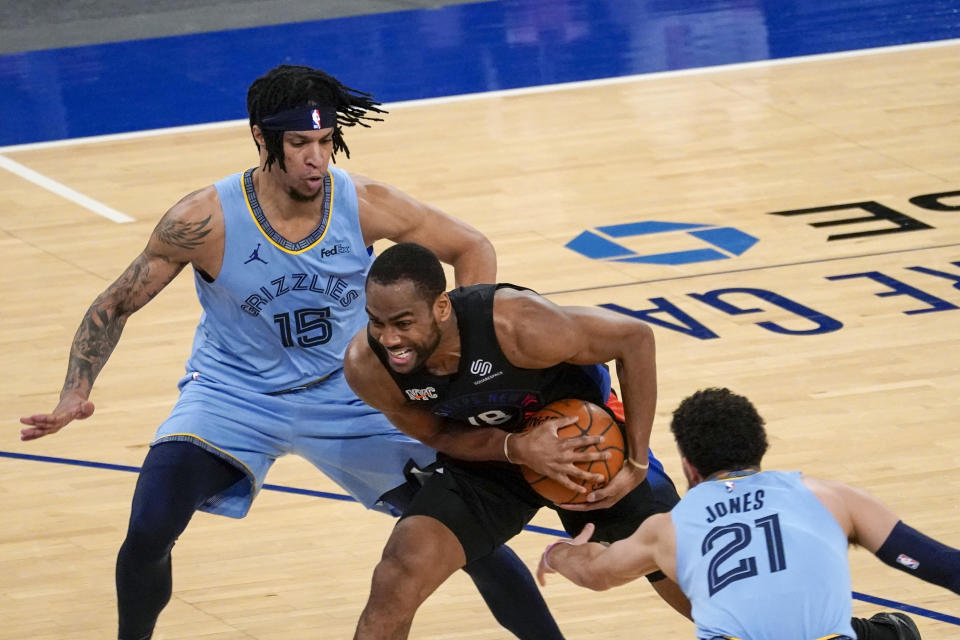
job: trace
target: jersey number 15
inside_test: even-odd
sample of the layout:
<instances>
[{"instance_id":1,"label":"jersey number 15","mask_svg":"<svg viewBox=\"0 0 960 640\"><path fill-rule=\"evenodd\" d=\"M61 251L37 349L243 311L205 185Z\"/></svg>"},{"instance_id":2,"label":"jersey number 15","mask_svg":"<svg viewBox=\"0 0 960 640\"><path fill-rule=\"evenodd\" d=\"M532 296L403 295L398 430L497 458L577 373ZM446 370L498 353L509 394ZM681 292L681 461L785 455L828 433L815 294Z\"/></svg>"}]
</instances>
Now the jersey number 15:
<instances>
[{"instance_id":1,"label":"jersey number 15","mask_svg":"<svg viewBox=\"0 0 960 640\"><path fill-rule=\"evenodd\" d=\"M281 340L284 347L290 347L299 346L305 348L322 345L328 342L332 336L332 325L329 319L330 313L330 307L316 309L299 309L291 313L283 313L274 315L273 320L280 327ZM291 323L291 314L294 318Z\"/></svg>"}]
</instances>

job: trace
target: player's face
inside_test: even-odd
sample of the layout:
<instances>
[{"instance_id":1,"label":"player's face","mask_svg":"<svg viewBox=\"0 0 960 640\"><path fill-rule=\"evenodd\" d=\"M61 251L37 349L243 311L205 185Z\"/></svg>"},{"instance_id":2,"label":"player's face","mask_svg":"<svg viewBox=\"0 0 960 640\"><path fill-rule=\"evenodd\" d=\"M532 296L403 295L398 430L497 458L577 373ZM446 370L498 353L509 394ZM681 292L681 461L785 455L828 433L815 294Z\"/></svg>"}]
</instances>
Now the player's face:
<instances>
[{"instance_id":1,"label":"player's face","mask_svg":"<svg viewBox=\"0 0 960 640\"><path fill-rule=\"evenodd\" d=\"M273 172L283 183L291 199L300 202L308 202L314 200L322 193L323 183L333 151L333 128L311 131L284 131L283 140L284 161L287 172Z\"/></svg>"},{"instance_id":2,"label":"player's face","mask_svg":"<svg viewBox=\"0 0 960 640\"><path fill-rule=\"evenodd\" d=\"M366 288L367 298L366 310L369 318L369 334L385 349L390 368L399 373L409 373L421 368L435 351L441 339L441 331L432 303L422 298L410 280L388 285L382 285L369 281Z\"/></svg>"}]
</instances>

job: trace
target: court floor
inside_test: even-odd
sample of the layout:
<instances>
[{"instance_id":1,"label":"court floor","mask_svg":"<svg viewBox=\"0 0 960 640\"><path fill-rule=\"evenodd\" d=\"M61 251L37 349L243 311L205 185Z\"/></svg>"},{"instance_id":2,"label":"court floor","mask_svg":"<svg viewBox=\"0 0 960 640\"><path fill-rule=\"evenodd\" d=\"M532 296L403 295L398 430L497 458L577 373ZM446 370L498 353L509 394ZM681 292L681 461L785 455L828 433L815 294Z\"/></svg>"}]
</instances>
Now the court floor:
<instances>
[{"instance_id":1,"label":"court floor","mask_svg":"<svg viewBox=\"0 0 960 640\"><path fill-rule=\"evenodd\" d=\"M765 464L856 483L879 496L912 525L951 545L960 545L957 474L960 356L956 330L960 304L960 170L953 140L960 138L960 43L950 42L852 54L654 75L392 106L388 120L372 129L347 132L352 156L341 167L386 181L475 225L492 239L500 256L500 279L538 289L559 304L605 305L653 324L658 344L660 399L652 446L675 480L683 478L667 427L671 410L683 396L705 386L726 386L753 399L767 421L772 445ZM18 442L14 417L52 409L64 373L68 345L86 305L137 255L160 214L184 194L254 163L254 149L243 124L228 125L1 150L0 190L7 196L0 240L6 320L0 332L0 363L8 373L2 396L10 421L0 451L6 481L0 487L0 638L81 639L106 637L114 627L113 562L124 532L135 475L150 437L173 403L198 312L189 277L182 275L131 321L93 393L94 417L34 443ZM341 491L299 459L281 459L268 480L279 489L263 492L248 519L236 521L199 514L174 549L174 595L158 626L157 640L349 637L365 599L370 573L393 522L333 495ZM692 629L640 582L602 593L583 591L554 577L544 592L567 637L692 637ZM893 606L912 611L926 638L960 638L960 608L954 595L889 569L861 550L851 550L857 615ZM504 638L463 576L456 576L421 608L411 638ZM513 545L532 568L551 534L526 530ZM558 527L554 515L544 511L533 523L548 530Z\"/></svg>"}]
</instances>

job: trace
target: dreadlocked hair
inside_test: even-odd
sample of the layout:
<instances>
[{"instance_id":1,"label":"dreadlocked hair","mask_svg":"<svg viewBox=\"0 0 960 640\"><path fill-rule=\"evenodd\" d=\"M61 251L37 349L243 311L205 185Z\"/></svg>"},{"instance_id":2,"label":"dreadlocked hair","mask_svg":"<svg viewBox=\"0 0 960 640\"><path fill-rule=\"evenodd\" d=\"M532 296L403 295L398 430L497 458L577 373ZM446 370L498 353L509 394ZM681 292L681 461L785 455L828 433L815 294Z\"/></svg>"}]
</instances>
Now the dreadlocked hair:
<instances>
[{"instance_id":1,"label":"dreadlocked hair","mask_svg":"<svg viewBox=\"0 0 960 640\"><path fill-rule=\"evenodd\" d=\"M261 128L267 153L265 168L269 169L275 160L284 172L283 131L263 129L263 119L284 110L299 107L331 106L337 111L337 118L333 133L333 157L339 151L343 151L349 159L349 150L343 139L342 127L359 125L370 128L369 121L382 121L382 118L370 116L370 112L382 114L387 113L370 94L349 88L333 77L321 70L299 65L280 65L255 80L248 89L247 106L250 126L256 125Z\"/></svg>"}]
</instances>

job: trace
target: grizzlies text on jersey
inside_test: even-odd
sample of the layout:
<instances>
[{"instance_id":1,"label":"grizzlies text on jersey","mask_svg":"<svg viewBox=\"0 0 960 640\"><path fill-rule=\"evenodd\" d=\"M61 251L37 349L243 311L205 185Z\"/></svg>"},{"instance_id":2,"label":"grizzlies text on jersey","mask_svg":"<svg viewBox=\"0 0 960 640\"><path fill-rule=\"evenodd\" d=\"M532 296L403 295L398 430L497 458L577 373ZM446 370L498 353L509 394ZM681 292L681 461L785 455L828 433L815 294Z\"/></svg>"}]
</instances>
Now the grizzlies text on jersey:
<instances>
[{"instance_id":1,"label":"grizzlies text on jersey","mask_svg":"<svg viewBox=\"0 0 960 640\"><path fill-rule=\"evenodd\" d=\"M253 169L223 179L215 184L223 210L225 231L223 263L215 281L195 271L195 284L203 311L187 366L188 374L263 393L277 392L307 384L340 369L346 345L366 321L363 306L363 290L366 274L372 260L362 239L355 186L347 173L330 166L324 185L323 215L317 227L305 238L295 243L284 238L272 228L258 203L252 180ZM263 349L264 342L281 344L283 349Z\"/></svg>"}]
</instances>

